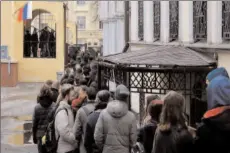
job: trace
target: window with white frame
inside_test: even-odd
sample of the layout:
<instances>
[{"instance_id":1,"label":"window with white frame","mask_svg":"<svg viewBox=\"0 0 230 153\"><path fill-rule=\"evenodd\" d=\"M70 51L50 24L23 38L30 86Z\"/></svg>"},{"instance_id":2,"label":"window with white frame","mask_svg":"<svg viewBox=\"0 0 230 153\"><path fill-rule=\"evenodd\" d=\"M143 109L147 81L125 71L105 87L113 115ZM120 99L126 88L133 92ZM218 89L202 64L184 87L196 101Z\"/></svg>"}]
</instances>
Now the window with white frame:
<instances>
[{"instance_id":1,"label":"window with white frame","mask_svg":"<svg viewBox=\"0 0 230 153\"><path fill-rule=\"evenodd\" d=\"M85 5L85 0L77 0L77 5Z\"/></svg>"},{"instance_id":2,"label":"window with white frame","mask_svg":"<svg viewBox=\"0 0 230 153\"><path fill-rule=\"evenodd\" d=\"M84 16L78 16L77 19L77 23L79 31L80 30L84 30L86 27L86 17Z\"/></svg>"}]
</instances>

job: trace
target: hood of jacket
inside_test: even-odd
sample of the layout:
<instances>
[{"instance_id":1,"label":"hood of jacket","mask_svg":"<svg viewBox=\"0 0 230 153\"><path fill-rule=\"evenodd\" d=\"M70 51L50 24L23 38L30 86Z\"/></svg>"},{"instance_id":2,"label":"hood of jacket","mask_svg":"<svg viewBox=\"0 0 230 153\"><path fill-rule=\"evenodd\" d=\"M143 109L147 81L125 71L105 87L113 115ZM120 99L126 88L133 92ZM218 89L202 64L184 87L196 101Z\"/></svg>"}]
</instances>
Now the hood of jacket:
<instances>
[{"instance_id":1,"label":"hood of jacket","mask_svg":"<svg viewBox=\"0 0 230 153\"><path fill-rule=\"evenodd\" d=\"M203 121L208 124L212 126L213 126L221 131L227 132L226 131L230 132L230 106L221 106L223 107L218 107L208 111L204 114Z\"/></svg>"},{"instance_id":2,"label":"hood of jacket","mask_svg":"<svg viewBox=\"0 0 230 153\"><path fill-rule=\"evenodd\" d=\"M223 76L217 76L217 77L213 79L210 83L207 88L207 102L208 110L210 110L216 107L230 105L230 82L229 78L227 78Z\"/></svg>"},{"instance_id":3,"label":"hood of jacket","mask_svg":"<svg viewBox=\"0 0 230 153\"><path fill-rule=\"evenodd\" d=\"M219 68L217 68L208 73L207 78L207 79L210 83L215 77L219 76L223 76L229 78L229 76L225 68L221 67Z\"/></svg>"},{"instance_id":4,"label":"hood of jacket","mask_svg":"<svg viewBox=\"0 0 230 153\"><path fill-rule=\"evenodd\" d=\"M110 115L115 118L120 118L124 116L128 113L128 107L127 103L121 101L115 100L110 102L109 102L107 106L107 110Z\"/></svg>"},{"instance_id":5,"label":"hood of jacket","mask_svg":"<svg viewBox=\"0 0 230 153\"><path fill-rule=\"evenodd\" d=\"M51 97L47 96L40 96L42 97L38 96L38 104L39 102L41 106L47 108L53 103L53 101Z\"/></svg>"}]
</instances>

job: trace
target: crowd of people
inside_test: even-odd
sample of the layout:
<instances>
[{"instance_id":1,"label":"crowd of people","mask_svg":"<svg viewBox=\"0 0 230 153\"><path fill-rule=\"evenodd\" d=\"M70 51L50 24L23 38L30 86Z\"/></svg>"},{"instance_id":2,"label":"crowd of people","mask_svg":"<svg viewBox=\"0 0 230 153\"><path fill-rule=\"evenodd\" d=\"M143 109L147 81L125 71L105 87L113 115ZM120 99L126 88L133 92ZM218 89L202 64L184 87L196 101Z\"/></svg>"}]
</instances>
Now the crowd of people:
<instances>
[{"instance_id":1,"label":"crowd of people","mask_svg":"<svg viewBox=\"0 0 230 153\"><path fill-rule=\"evenodd\" d=\"M195 130L189 127L184 111L185 98L179 92L171 91L162 99L158 96L154 95L147 97L147 102L145 118L143 122L143 126L137 129L137 118L129 109L127 100L131 93L126 86L121 84L117 86L114 96L107 90L99 90L97 87L97 68L96 64L93 60L82 55L79 61L72 62L66 70L66 72L60 81L48 81L44 83L37 98L37 104L34 111L33 118L33 142L38 145L38 153L121 153L141 152L150 153L206 153L230 153L230 149L229 145L230 139L230 82L228 74L224 68L218 68L210 72L207 76L207 102L208 110L204 115L201 122ZM47 133L49 127L53 124L54 131L50 133L55 135L55 139L49 139ZM49 149L50 146L54 148Z\"/></svg>"}]
</instances>

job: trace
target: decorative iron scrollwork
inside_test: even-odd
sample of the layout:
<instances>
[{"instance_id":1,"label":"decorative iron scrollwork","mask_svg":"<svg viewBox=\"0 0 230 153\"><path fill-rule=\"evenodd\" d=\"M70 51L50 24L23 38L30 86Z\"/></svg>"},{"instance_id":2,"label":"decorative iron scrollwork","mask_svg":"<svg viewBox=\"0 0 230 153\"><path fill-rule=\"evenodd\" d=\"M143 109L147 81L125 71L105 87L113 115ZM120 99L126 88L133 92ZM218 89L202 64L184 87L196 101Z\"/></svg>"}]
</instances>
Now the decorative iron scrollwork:
<instances>
[{"instance_id":1,"label":"decorative iron scrollwork","mask_svg":"<svg viewBox=\"0 0 230 153\"><path fill-rule=\"evenodd\" d=\"M160 1L154 1L153 4L153 8L154 12L153 10L154 24L154 36L155 40L159 40L160 38Z\"/></svg>"},{"instance_id":2,"label":"decorative iron scrollwork","mask_svg":"<svg viewBox=\"0 0 230 153\"><path fill-rule=\"evenodd\" d=\"M203 40L207 38L207 1L194 1L193 4L194 8L193 12L194 24L193 30L194 28L194 40L196 41Z\"/></svg>"},{"instance_id":3,"label":"decorative iron scrollwork","mask_svg":"<svg viewBox=\"0 0 230 153\"><path fill-rule=\"evenodd\" d=\"M230 40L230 1L224 1L222 2L223 6L222 11L223 9L222 13L223 25L222 29L223 33L222 33L224 41L225 40Z\"/></svg>"},{"instance_id":4,"label":"decorative iron scrollwork","mask_svg":"<svg viewBox=\"0 0 230 153\"><path fill-rule=\"evenodd\" d=\"M178 13L179 15L178 10L179 7L178 3L180 2L176 1L171 1L169 2L170 14L170 41L176 40L178 37Z\"/></svg>"},{"instance_id":5,"label":"decorative iron scrollwork","mask_svg":"<svg viewBox=\"0 0 230 153\"><path fill-rule=\"evenodd\" d=\"M143 3L143 1L138 1L138 36L140 41L142 41L144 37L143 31L144 25L144 11L143 6L144 8Z\"/></svg>"}]
</instances>

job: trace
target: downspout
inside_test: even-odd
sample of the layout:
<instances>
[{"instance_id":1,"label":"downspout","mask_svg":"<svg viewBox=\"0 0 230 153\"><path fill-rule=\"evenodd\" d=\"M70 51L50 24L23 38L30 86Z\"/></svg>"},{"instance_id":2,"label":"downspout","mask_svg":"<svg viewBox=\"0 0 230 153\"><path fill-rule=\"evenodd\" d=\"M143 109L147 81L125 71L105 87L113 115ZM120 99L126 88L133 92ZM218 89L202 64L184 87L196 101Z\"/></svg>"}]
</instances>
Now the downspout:
<instances>
[{"instance_id":1,"label":"downspout","mask_svg":"<svg viewBox=\"0 0 230 153\"><path fill-rule=\"evenodd\" d=\"M125 40L125 44L126 44L124 47L123 52L126 52L128 50L129 46L129 1L124 1L124 27L125 31L124 29L125 33L124 36Z\"/></svg>"},{"instance_id":2,"label":"downspout","mask_svg":"<svg viewBox=\"0 0 230 153\"><path fill-rule=\"evenodd\" d=\"M66 16L67 4L65 3L63 3L64 13L64 43L63 41L64 45L64 70L65 68L66 63L67 65L67 58L66 60L67 56L66 43Z\"/></svg>"}]
</instances>

